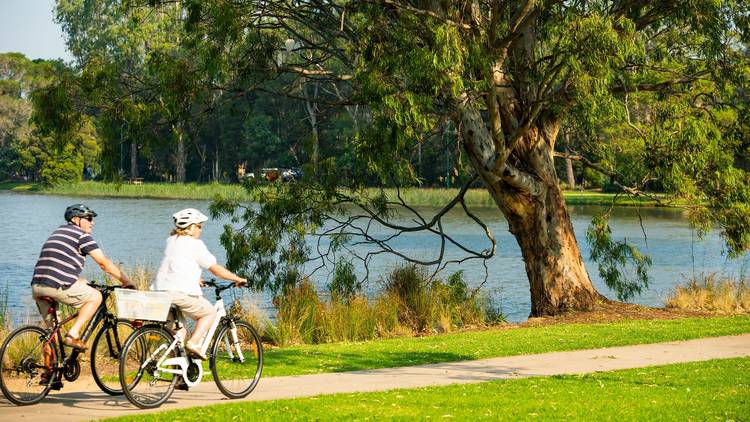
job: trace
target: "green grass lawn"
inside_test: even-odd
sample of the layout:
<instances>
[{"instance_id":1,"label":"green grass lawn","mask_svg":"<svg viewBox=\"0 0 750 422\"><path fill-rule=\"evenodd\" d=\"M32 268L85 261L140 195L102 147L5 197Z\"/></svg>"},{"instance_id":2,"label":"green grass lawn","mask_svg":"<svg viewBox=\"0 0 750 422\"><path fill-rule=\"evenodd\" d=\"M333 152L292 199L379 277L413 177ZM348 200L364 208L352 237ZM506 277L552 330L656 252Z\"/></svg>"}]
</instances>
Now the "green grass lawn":
<instances>
[{"instance_id":1,"label":"green grass lawn","mask_svg":"<svg viewBox=\"0 0 750 422\"><path fill-rule=\"evenodd\" d=\"M240 184L231 184L209 183L205 184L187 183L181 184L148 182L138 185L85 181L76 183L63 184L52 187L43 187L37 183L26 183L12 182L0 183L0 190L28 191L46 194L88 197L124 197L174 199L196 199L211 200L218 194L226 198L242 200L247 197ZM402 196L408 204L415 206L442 206L449 202L459 192L457 188L420 188L402 190ZM615 197L613 193L566 191L564 195L568 205L610 205ZM467 205L477 207L495 207L494 202L485 189L470 189L465 196ZM615 204L623 206L655 206L654 201L644 198L631 198L621 195ZM386 193L392 201L397 199L396 189L386 189Z\"/></svg>"},{"instance_id":2,"label":"green grass lawn","mask_svg":"<svg viewBox=\"0 0 750 422\"><path fill-rule=\"evenodd\" d=\"M28 191L34 192L38 191L40 187L38 183L14 182L4 182L0 184L0 191L7 190L7 191L24 192L30 192Z\"/></svg>"},{"instance_id":3,"label":"green grass lawn","mask_svg":"<svg viewBox=\"0 0 750 422\"><path fill-rule=\"evenodd\" d=\"M497 329L419 337L410 337L354 343L338 343L265 349L262 377L314 374L396 367L497 357L661 342L750 333L750 316L735 317L689 318L669 320L635 320L601 324L562 324L539 327ZM245 379L254 373L252 361L248 361L249 367L219 363L222 373L227 378L232 378L234 373ZM211 381L212 377L208 361L203 361L204 381Z\"/></svg>"},{"instance_id":4,"label":"green grass lawn","mask_svg":"<svg viewBox=\"0 0 750 422\"><path fill-rule=\"evenodd\" d=\"M750 333L750 316L710 318L689 318L669 320L645 320L625 321L602 324L562 324L539 327L500 329L420 337L412 337L354 343L342 343L298 346L265 350L263 377L336 372L382 368L538 353L682 340L706 337Z\"/></svg>"},{"instance_id":5,"label":"green grass lawn","mask_svg":"<svg viewBox=\"0 0 750 422\"><path fill-rule=\"evenodd\" d=\"M379 420L383 419L524 420L532 419L551 420L707 420L740 421L750 419L750 357L596 373L588 375L532 378L440 387L395 390L372 393L341 394L308 398L259 402L241 402L165 412L147 415L149 420L164 421L249 420ZM139 420L141 415L121 418L116 420Z\"/></svg>"}]
</instances>

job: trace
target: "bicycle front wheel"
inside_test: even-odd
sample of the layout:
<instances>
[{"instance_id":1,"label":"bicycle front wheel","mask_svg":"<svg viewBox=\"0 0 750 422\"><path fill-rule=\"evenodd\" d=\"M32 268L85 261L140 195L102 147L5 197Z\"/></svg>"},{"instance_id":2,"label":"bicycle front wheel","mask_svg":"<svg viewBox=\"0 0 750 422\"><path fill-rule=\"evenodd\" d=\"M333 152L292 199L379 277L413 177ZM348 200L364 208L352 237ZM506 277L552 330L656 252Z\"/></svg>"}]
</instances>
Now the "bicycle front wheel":
<instances>
[{"instance_id":1,"label":"bicycle front wheel","mask_svg":"<svg viewBox=\"0 0 750 422\"><path fill-rule=\"evenodd\" d=\"M29 405L37 403L47 395L54 381L50 379L54 373L51 368L55 361L56 354L54 344L46 347L47 362L45 362L45 352L44 341L47 331L37 326L23 326L13 331L6 339L0 349L0 388L7 399L17 405Z\"/></svg>"},{"instance_id":2,"label":"bicycle front wheel","mask_svg":"<svg viewBox=\"0 0 750 422\"><path fill-rule=\"evenodd\" d=\"M263 350L259 336L253 327L245 321L229 321L222 325L213 346L210 361L210 366L216 385L223 394L231 398L239 398L247 396L256 386L261 376L263 365Z\"/></svg>"},{"instance_id":3,"label":"bicycle front wheel","mask_svg":"<svg viewBox=\"0 0 750 422\"><path fill-rule=\"evenodd\" d=\"M96 335L91 350L91 365L92 375L97 385L106 393L110 395L119 395L123 394L119 378L119 359L122 353L124 341L131 335L134 330L133 325L127 321L117 321L115 326L107 324L102 327Z\"/></svg>"},{"instance_id":4,"label":"bicycle front wheel","mask_svg":"<svg viewBox=\"0 0 750 422\"><path fill-rule=\"evenodd\" d=\"M178 352L176 348L167 354L168 350L174 338L164 327L151 325L139 328L125 341L119 365L119 376L122 389L129 401L139 408L154 408L159 406L171 396L178 376L165 370L157 365L160 360L178 357ZM168 369L178 369L178 367L171 367Z\"/></svg>"}]
</instances>

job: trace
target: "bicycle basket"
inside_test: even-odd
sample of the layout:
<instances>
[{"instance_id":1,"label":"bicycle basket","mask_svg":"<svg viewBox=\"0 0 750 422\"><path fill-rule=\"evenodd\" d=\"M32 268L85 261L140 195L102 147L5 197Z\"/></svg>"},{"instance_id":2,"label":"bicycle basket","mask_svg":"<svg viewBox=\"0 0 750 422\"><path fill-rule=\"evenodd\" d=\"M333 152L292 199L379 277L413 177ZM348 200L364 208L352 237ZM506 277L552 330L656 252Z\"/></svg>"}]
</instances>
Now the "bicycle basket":
<instances>
[{"instance_id":1,"label":"bicycle basket","mask_svg":"<svg viewBox=\"0 0 750 422\"><path fill-rule=\"evenodd\" d=\"M140 291L124 289L114 289L116 311L117 317L121 319L132 319L158 321L166 321L171 304L171 297L166 293L162 292Z\"/></svg>"}]
</instances>

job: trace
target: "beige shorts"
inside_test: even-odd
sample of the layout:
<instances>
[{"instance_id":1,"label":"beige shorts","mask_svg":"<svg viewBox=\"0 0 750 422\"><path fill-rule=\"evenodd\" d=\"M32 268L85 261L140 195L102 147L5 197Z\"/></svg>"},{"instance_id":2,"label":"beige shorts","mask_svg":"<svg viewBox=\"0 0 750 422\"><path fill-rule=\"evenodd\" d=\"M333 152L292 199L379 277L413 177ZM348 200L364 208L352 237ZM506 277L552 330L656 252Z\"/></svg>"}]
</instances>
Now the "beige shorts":
<instances>
[{"instance_id":1,"label":"beige shorts","mask_svg":"<svg viewBox=\"0 0 750 422\"><path fill-rule=\"evenodd\" d=\"M51 305L48 301L37 299L40 297L46 296L58 302L69 305L77 309L87 303L97 299L101 300L101 293L88 285L86 279L80 278L67 289L57 288L36 284L32 285L32 295L41 314L46 322L51 322L51 316L49 312Z\"/></svg>"},{"instance_id":2,"label":"beige shorts","mask_svg":"<svg viewBox=\"0 0 750 422\"><path fill-rule=\"evenodd\" d=\"M172 305L176 306L184 315L194 319L199 319L208 316L214 315L216 312L212 304L203 296L191 295L182 292L174 291L164 291L172 297Z\"/></svg>"}]
</instances>

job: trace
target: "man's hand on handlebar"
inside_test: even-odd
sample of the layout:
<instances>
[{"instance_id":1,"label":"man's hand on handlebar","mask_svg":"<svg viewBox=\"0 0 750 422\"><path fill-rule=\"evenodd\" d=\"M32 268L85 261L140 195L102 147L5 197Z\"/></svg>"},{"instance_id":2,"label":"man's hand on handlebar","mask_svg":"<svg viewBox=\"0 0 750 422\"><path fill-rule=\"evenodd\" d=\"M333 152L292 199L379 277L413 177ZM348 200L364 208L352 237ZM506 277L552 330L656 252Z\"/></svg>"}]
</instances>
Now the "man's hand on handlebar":
<instances>
[{"instance_id":1,"label":"man's hand on handlebar","mask_svg":"<svg viewBox=\"0 0 750 422\"><path fill-rule=\"evenodd\" d=\"M234 282L234 285L237 287L243 286L247 285L247 279L245 278L241 278L241 279Z\"/></svg>"}]
</instances>

